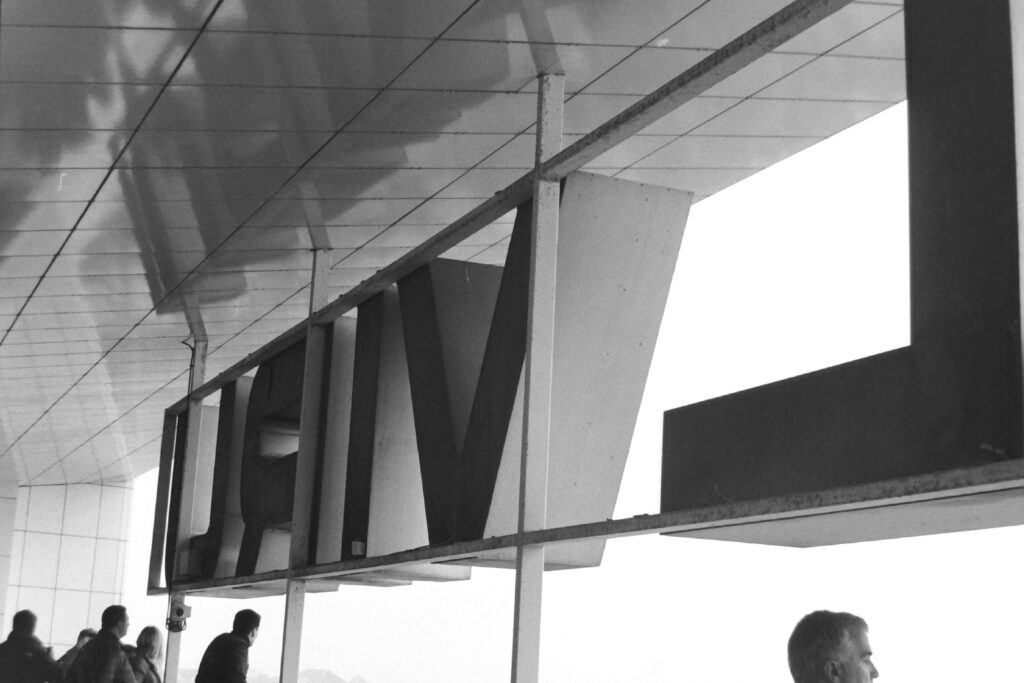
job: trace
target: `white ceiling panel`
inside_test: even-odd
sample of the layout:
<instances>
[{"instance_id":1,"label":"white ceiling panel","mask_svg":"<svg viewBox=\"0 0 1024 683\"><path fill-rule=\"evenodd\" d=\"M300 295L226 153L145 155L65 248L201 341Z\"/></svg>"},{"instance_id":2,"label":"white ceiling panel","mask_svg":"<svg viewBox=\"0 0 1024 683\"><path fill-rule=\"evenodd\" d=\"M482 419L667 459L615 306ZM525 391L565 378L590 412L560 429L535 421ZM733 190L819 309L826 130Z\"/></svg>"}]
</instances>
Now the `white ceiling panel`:
<instances>
[{"instance_id":1,"label":"white ceiling panel","mask_svg":"<svg viewBox=\"0 0 1024 683\"><path fill-rule=\"evenodd\" d=\"M128 327L141 317L133 313L117 312L106 312L102 313L91 312L87 313L72 313L39 315L30 313L19 317L17 323L13 329L18 330L58 330L66 328L89 327L101 328L110 326L121 327Z\"/></svg>"},{"instance_id":2,"label":"white ceiling panel","mask_svg":"<svg viewBox=\"0 0 1024 683\"><path fill-rule=\"evenodd\" d=\"M585 166L586 169L597 168L618 169L630 166L645 158L678 138L674 136L646 135L636 135L620 143ZM566 136L563 144L568 145L577 140L579 136Z\"/></svg>"},{"instance_id":3,"label":"white ceiling panel","mask_svg":"<svg viewBox=\"0 0 1024 683\"><path fill-rule=\"evenodd\" d=\"M637 97L647 94L696 64L709 55L712 51L683 48L668 48L652 47L638 50L618 65L586 87L582 92L591 94L631 95Z\"/></svg>"},{"instance_id":4,"label":"white ceiling panel","mask_svg":"<svg viewBox=\"0 0 1024 683\"><path fill-rule=\"evenodd\" d=\"M86 207L86 202L16 201L0 198L0 233L23 230L27 231L38 230L68 230L72 228ZM4 192L18 195L17 189L4 187Z\"/></svg>"},{"instance_id":5,"label":"white ceiling panel","mask_svg":"<svg viewBox=\"0 0 1024 683\"><path fill-rule=\"evenodd\" d=\"M507 256L508 242L504 241L487 248L483 249L475 254L470 260L477 263L495 265L503 265Z\"/></svg>"},{"instance_id":6,"label":"white ceiling panel","mask_svg":"<svg viewBox=\"0 0 1024 683\"><path fill-rule=\"evenodd\" d=\"M451 223L481 203L475 199L444 199L439 198L429 200L417 207L402 218L402 223L417 224L447 224Z\"/></svg>"},{"instance_id":7,"label":"white ceiling panel","mask_svg":"<svg viewBox=\"0 0 1024 683\"><path fill-rule=\"evenodd\" d=\"M394 133L422 133L426 135L434 133L518 133L532 124L536 113L536 97L529 94L466 92L443 93L424 91L386 91L366 108L346 129L351 132Z\"/></svg>"},{"instance_id":8,"label":"white ceiling panel","mask_svg":"<svg viewBox=\"0 0 1024 683\"><path fill-rule=\"evenodd\" d=\"M153 302L149 295L139 294L112 294L108 295L73 295L42 297L34 297L26 304L25 313L34 314L84 313L105 312L127 312L132 311L143 314L152 308Z\"/></svg>"},{"instance_id":9,"label":"white ceiling panel","mask_svg":"<svg viewBox=\"0 0 1024 683\"><path fill-rule=\"evenodd\" d=\"M305 200L288 200L274 199L267 202L265 206L248 222L249 226L257 227L274 226L305 226L313 224L332 225L388 225L398 220L418 205L419 201L414 199L402 200L322 200L318 202L320 222L311 221L312 216L307 213Z\"/></svg>"},{"instance_id":10,"label":"white ceiling panel","mask_svg":"<svg viewBox=\"0 0 1024 683\"><path fill-rule=\"evenodd\" d=\"M296 164L296 159L308 159L331 135L325 131L303 132L295 131L223 130L162 130L142 130L136 135L128 154L121 159L117 167L142 167L146 168L175 167L192 168L199 167L290 168ZM179 124L181 119L172 119Z\"/></svg>"},{"instance_id":11,"label":"white ceiling panel","mask_svg":"<svg viewBox=\"0 0 1024 683\"><path fill-rule=\"evenodd\" d=\"M750 99L742 102L694 130L699 135L732 135L828 137L889 107L892 103L880 102L837 102L755 99Z\"/></svg>"},{"instance_id":12,"label":"white ceiling panel","mask_svg":"<svg viewBox=\"0 0 1024 683\"><path fill-rule=\"evenodd\" d=\"M843 56L871 57L886 59L903 59L905 54L904 45L904 23L903 14L901 10L890 18L884 21L835 48L832 54Z\"/></svg>"},{"instance_id":13,"label":"white ceiling panel","mask_svg":"<svg viewBox=\"0 0 1024 683\"><path fill-rule=\"evenodd\" d=\"M19 379L33 380L37 378L51 377L56 378L60 377L72 381L88 371L93 363L83 363L76 365L48 366L38 366L14 368L4 366L4 377L14 380ZM29 411L34 410L29 406L22 406L21 409ZM13 407L8 405L4 409L9 410Z\"/></svg>"},{"instance_id":14,"label":"white ceiling panel","mask_svg":"<svg viewBox=\"0 0 1024 683\"><path fill-rule=\"evenodd\" d=\"M585 92L575 94L567 98L564 105L563 118L563 132L567 134L586 134L641 99L640 95L589 94Z\"/></svg>"},{"instance_id":15,"label":"white ceiling panel","mask_svg":"<svg viewBox=\"0 0 1024 683\"><path fill-rule=\"evenodd\" d=\"M364 226L355 225L351 226L327 226L326 230L330 243L335 250L342 250L355 249L364 245L387 228L386 226L376 225Z\"/></svg>"},{"instance_id":16,"label":"white ceiling panel","mask_svg":"<svg viewBox=\"0 0 1024 683\"><path fill-rule=\"evenodd\" d=\"M0 169L0 186L7 192L13 192L23 196L30 196L33 201L42 202L80 202L89 200L95 193L106 173L106 169L70 169L64 170L56 169Z\"/></svg>"},{"instance_id":17,"label":"white ceiling panel","mask_svg":"<svg viewBox=\"0 0 1024 683\"><path fill-rule=\"evenodd\" d=\"M377 92L371 89L312 87L259 87L251 85L214 85L204 86L177 84L168 88L147 119L143 131L173 130L180 131L318 132L332 132L340 128L363 108ZM271 141L276 144L285 144L288 137ZM166 152L156 157L163 158Z\"/></svg>"},{"instance_id":18,"label":"white ceiling panel","mask_svg":"<svg viewBox=\"0 0 1024 683\"><path fill-rule=\"evenodd\" d=\"M113 27L198 29L217 0L164 0L160 3L159 10L144 3L112 3L101 0L5 0L0 7L0 23L5 25L58 26L102 26Z\"/></svg>"},{"instance_id":19,"label":"white ceiling panel","mask_svg":"<svg viewBox=\"0 0 1024 683\"><path fill-rule=\"evenodd\" d=\"M722 82L716 86L706 91L707 96L718 97L748 97L753 95L804 66L814 59L814 55L798 54L786 54L777 52L766 55Z\"/></svg>"},{"instance_id":20,"label":"white ceiling panel","mask_svg":"<svg viewBox=\"0 0 1024 683\"><path fill-rule=\"evenodd\" d=\"M227 0L211 24L214 29L309 33L324 33L360 36L433 37L459 17L464 10L472 4L472 0L433 0L429 3L409 3L402 0L376 0L372 3L335 2L331 0L306 0L298 6L273 2L253 2L246 0Z\"/></svg>"},{"instance_id":21,"label":"white ceiling panel","mask_svg":"<svg viewBox=\"0 0 1024 683\"><path fill-rule=\"evenodd\" d=\"M138 202L141 196L157 201L213 201L258 200L277 190L290 175L290 169L274 168L135 168L115 170L97 197L98 202Z\"/></svg>"},{"instance_id":22,"label":"white ceiling panel","mask_svg":"<svg viewBox=\"0 0 1024 683\"><path fill-rule=\"evenodd\" d=\"M704 137L686 136L666 146L635 164L633 168L666 168L721 169L751 168L758 169L771 165L817 142L821 138L801 137L724 137L710 136Z\"/></svg>"},{"instance_id":23,"label":"white ceiling panel","mask_svg":"<svg viewBox=\"0 0 1024 683\"><path fill-rule=\"evenodd\" d=\"M327 199L417 199L429 197L443 189L462 174L461 169L347 169L309 168L300 172L292 183L308 183L306 190L314 191L316 197Z\"/></svg>"},{"instance_id":24,"label":"white ceiling panel","mask_svg":"<svg viewBox=\"0 0 1024 683\"><path fill-rule=\"evenodd\" d=\"M4 257L2 270L0 270L0 279L34 277L42 275L51 260L50 256L15 256Z\"/></svg>"},{"instance_id":25,"label":"white ceiling panel","mask_svg":"<svg viewBox=\"0 0 1024 683\"><path fill-rule=\"evenodd\" d=\"M801 99L898 102L906 99L905 67L901 60L823 56L760 92L759 96L776 99Z\"/></svg>"},{"instance_id":26,"label":"white ceiling panel","mask_svg":"<svg viewBox=\"0 0 1024 683\"><path fill-rule=\"evenodd\" d=\"M207 32L200 38L176 80L176 84L266 86L374 89L384 87L403 71L429 44L428 40L407 38L389 38L236 32Z\"/></svg>"},{"instance_id":27,"label":"white ceiling panel","mask_svg":"<svg viewBox=\"0 0 1024 683\"><path fill-rule=\"evenodd\" d=\"M701 125L715 118L744 101L739 98L715 97L697 97L682 106L646 128L643 134L673 134L678 135L692 132Z\"/></svg>"},{"instance_id":28,"label":"white ceiling panel","mask_svg":"<svg viewBox=\"0 0 1024 683\"><path fill-rule=\"evenodd\" d=\"M21 357L69 355L79 353L89 353L102 354L111 348L115 342L111 340L92 340L83 341L38 342L21 344L6 342L0 347L0 357L9 358Z\"/></svg>"},{"instance_id":29,"label":"white ceiling panel","mask_svg":"<svg viewBox=\"0 0 1024 683\"><path fill-rule=\"evenodd\" d=\"M4 359L4 368L29 368L41 365L52 365L56 367L76 365L91 365L97 362L101 357L101 353L80 352L82 353L59 354L35 356L15 356Z\"/></svg>"},{"instance_id":30,"label":"white ceiling panel","mask_svg":"<svg viewBox=\"0 0 1024 683\"><path fill-rule=\"evenodd\" d=\"M51 342L55 340L74 342L89 342L102 340L117 341L129 331L130 327L111 326L109 327L71 327L45 330L29 329L13 330L8 335L5 344L31 344L45 342Z\"/></svg>"},{"instance_id":31,"label":"white ceiling panel","mask_svg":"<svg viewBox=\"0 0 1024 683\"><path fill-rule=\"evenodd\" d=\"M32 293L38 282L38 277L3 277L0 281L0 299L8 299L17 300L10 306L18 307L22 301Z\"/></svg>"},{"instance_id":32,"label":"white ceiling panel","mask_svg":"<svg viewBox=\"0 0 1024 683\"><path fill-rule=\"evenodd\" d=\"M353 253L340 262L343 267L348 268L380 268L392 262L409 249L406 247L381 247L369 246Z\"/></svg>"},{"instance_id":33,"label":"white ceiling panel","mask_svg":"<svg viewBox=\"0 0 1024 683\"><path fill-rule=\"evenodd\" d=\"M721 190L755 173L758 169L751 168L747 169L631 169L624 171L617 176L623 179L675 188L692 192L698 195L708 195Z\"/></svg>"},{"instance_id":34,"label":"white ceiling panel","mask_svg":"<svg viewBox=\"0 0 1024 683\"><path fill-rule=\"evenodd\" d=\"M357 285L373 276L377 270L376 268L364 268L348 267L343 263L335 268L331 273L330 280L332 287L347 289Z\"/></svg>"},{"instance_id":35,"label":"white ceiling panel","mask_svg":"<svg viewBox=\"0 0 1024 683\"><path fill-rule=\"evenodd\" d=\"M21 313L26 301L24 296L12 297L0 298L0 315L13 318ZM0 280L1 285L3 280Z\"/></svg>"},{"instance_id":36,"label":"white ceiling panel","mask_svg":"<svg viewBox=\"0 0 1024 683\"><path fill-rule=\"evenodd\" d=\"M102 28L30 27L2 25L0 29L0 79L7 81L152 84L164 83L194 36L196 32L156 29Z\"/></svg>"},{"instance_id":37,"label":"white ceiling panel","mask_svg":"<svg viewBox=\"0 0 1024 683\"><path fill-rule=\"evenodd\" d=\"M790 3L790 0L758 0L755 4L745 0L708 0L676 24L659 35L655 43L659 45L717 49L769 17Z\"/></svg>"},{"instance_id":38,"label":"white ceiling panel","mask_svg":"<svg viewBox=\"0 0 1024 683\"><path fill-rule=\"evenodd\" d=\"M0 81L0 113L6 129L47 130L62 130L69 148L87 140L92 134L116 133L131 129L138 125L148 107L159 92L157 86L128 83L48 83ZM113 138L115 142L126 138L121 135Z\"/></svg>"},{"instance_id":39,"label":"white ceiling panel","mask_svg":"<svg viewBox=\"0 0 1024 683\"><path fill-rule=\"evenodd\" d=\"M155 200L142 202L93 202L78 228L86 230L130 228L137 230L140 234L161 232L169 228L182 227L203 228L203 234L235 226L241 222L260 204L258 199L209 201L197 200Z\"/></svg>"},{"instance_id":40,"label":"white ceiling panel","mask_svg":"<svg viewBox=\"0 0 1024 683\"><path fill-rule=\"evenodd\" d=\"M535 155L536 142L532 134L518 135L481 162L478 167L484 169L517 169L521 175L531 169Z\"/></svg>"},{"instance_id":41,"label":"white ceiling panel","mask_svg":"<svg viewBox=\"0 0 1024 683\"><path fill-rule=\"evenodd\" d=\"M71 234L62 251L63 254L72 255L105 254L137 254L143 250L139 243L139 235L131 230L126 228L106 230L88 230L80 228ZM197 234L194 230L183 230L167 240L168 244L184 246L190 244L181 236ZM193 250L199 249L201 243L194 246ZM180 229L169 229L172 231Z\"/></svg>"},{"instance_id":42,"label":"white ceiling panel","mask_svg":"<svg viewBox=\"0 0 1024 683\"><path fill-rule=\"evenodd\" d=\"M11 169L59 169L63 171L72 169L107 168L114 160L116 153L127 139L128 131L81 131L20 129L16 130L0 130L0 168Z\"/></svg>"},{"instance_id":43,"label":"white ceiling panel","mask_svg":"<svg viewBox=\"0 0 1024 683\"><path fill-rule=\"evenodd\" d=\"M535 81L537 73L561 69L566 73L565 90L570 93L579 90L627 57L632 51L627 48L598 46L559 45L550 50L535 51L526 43L514 43L441 40L431 45L421 57L396 79L392 87L397 89L472 90L504 92L515 92ZM464 69L465 64L475 64L478 68Z\"/></svg>"},{"instance_id":44,"label":"white ceiling panel","mask_svg":"<svg viewBox=\"0 0 1024 683\"><path fill-rule=\"evenodd\" d=\"M643 45L701 5L704 0L632 0L628 3L617 0L572 0L551 5L543 15L523 15L529 5L518 0L485 0L475 4L469 12L447 33L447 37L504 41L541 41L546 38L531 27L538 24L546 28L545 33L559 42L568 43L622 45L638 46Z\"/></svg>"},{"instance_id":45,"label":"white ceiling panel","mask_svg":"<svg viewBox=\"0 0 1024 683\"><path fill-rule=\"evenodd\" d=\"M460 169L474 166L511 138L510 134L438 134L427 136L415 133L340 133L310 163L311 167L406 168L451 168Z\"/></svg>"},{"instance_id":46,"label":"white ceiling panel","mask_svg":"<svg viewBox=\"0 0 1024 683\"><path fill-rule=\"evenodd\" d=\"M445 224L422 225L403 224L390 227L366 244L366 248L409 248L425 241L444 228ZM341 265L347 268L361 268L359 259L347 259L341 262Z\"/></svg>"},{"instance_id":47,"label":"white ceiling panel","mask_svg":"<svg viewBox=\"0 0 1024 683\"><path fill-rule=\"evenodd\" d=\"M510 184L523 175L522 169L510 168L512 169L473 169L452 182L438 194L438 198L475 199L479 202L486 199Z\"/></svg>"},{"instance_id":48,"label":"white ceiling panel","mask_svg":"<svg viewBox=\"0 0 1024 683\"><path fill-rule=\"evenodd\" d=\"M804 32L779 47L779 52L800 52L818 54L834 49L836 45L853 39L893 15L900 9L882 4L854 2L848 5Z\"/></svg>"},{"instance_id":49,"label":"white ceiling panel","mask_svg":"<svg viewBox=\"0 0 1024 683\"><path fill-rule=\"evenodd\" d=\"M146 270L144 263L137 254L110 254L101 253L84 255L61 255L55 261L49 273L54 276L109 275L128 275L145 274ZM176 257L180 257L180 252Z\"/></svg>"}]
</instances>

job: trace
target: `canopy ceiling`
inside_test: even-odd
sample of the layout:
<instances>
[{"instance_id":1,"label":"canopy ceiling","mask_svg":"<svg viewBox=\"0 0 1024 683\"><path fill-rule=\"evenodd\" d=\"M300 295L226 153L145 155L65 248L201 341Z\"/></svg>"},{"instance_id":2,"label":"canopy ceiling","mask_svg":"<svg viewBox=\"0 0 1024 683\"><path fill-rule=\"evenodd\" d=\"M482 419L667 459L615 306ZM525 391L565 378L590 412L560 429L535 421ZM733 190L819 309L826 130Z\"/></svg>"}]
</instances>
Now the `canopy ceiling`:
<instances>
[{"instance_id":1,"label":"canopy ceiling","mask_svg":"<svg viewBox=\"0 0 1024 683\"><path fill-rule=\"evenodd\" d=\"M188 316L203 323L209 338L209 378L307 317L312 246L331 246L331 298L341 295L511 183L532 168L537 71L562 69L566 77L564 140L567 145L787 4L784 0L391 0L274 2L263 0L4 0L0 8L0 467L24 484L124 480L157 465L163 410L186 393L190 358ZM853 3L585 166L591 172L692 190L698 201L905 98L902 3L879 1ZM507 216L448 251L449 258L501 264L512 223Z\"/></svg>"}]
</instances>

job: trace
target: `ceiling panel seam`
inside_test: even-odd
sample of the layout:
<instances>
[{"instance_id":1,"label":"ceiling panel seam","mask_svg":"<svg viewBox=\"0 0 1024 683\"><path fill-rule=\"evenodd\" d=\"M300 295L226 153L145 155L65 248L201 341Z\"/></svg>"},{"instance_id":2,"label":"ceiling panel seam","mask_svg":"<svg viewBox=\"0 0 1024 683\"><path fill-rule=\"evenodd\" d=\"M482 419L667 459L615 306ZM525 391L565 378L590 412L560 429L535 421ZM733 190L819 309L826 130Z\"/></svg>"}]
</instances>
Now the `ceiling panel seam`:
<instances>
[{"instance_id":1,"label":"ceiling panel seam","mask_svg":"<svg viewBox=\"0 0 1024 683\"><path fill-rule=\"evenodd\" d=\"M756 94L764 91L777 83L807 67L830 53L860 36L874 29L903 11L897 7L893 12L829 49L829 51L816 56L812 59L789 72L766 84L753 93L739 100L706 120L699 123L689 130L681 134L674 140L669 141L645 154L619 170L613 175L618 176L625 172L636 169L643 161L660 152L677 141L741 105L749 100L775 100L779 99L790 100L833 102L837 100L819 100L796 98L758 98ZM848 100L848 102L859 102L862 100Z\"/></svg>"}]
</instances>

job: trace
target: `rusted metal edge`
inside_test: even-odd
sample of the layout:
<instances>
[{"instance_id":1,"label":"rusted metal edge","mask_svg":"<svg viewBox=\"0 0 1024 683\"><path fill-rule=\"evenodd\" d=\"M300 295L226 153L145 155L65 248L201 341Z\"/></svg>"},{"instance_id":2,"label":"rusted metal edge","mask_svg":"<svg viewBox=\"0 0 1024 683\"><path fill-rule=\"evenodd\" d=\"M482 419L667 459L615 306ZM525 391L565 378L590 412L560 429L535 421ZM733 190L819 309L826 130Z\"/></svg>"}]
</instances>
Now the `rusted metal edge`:
<instances>
[{"instance_id":1,"label":"rusted metal edge","mask_svg":"<svg viewBox=\"0 0 1024 683\"><path fill-rule=\"evenodd\" d=\"M797 0L741 35L589 133L540 166L541 177L546 180L561 180L613 147L750 64L757 59L848 4L854 0ZM192 392L194 398L200 399L210 395L301 338L308 324L325 324L342 315L419 267L447 251L531 197L535 171L531 170L459 219L301 322L222 372ZM187 396L168 408L174 415L183 412L187 405Z\"/></svg>"},{"instance_id":2,"label":"rusted metal edge","mask_svg":"<svg viewBox=\"0 0 1024 683\"><path fill-rule=\"evenodd\" d=\"M613 538L656 533L668 533L753 524L770 521L803 518L875 508L893 507L935 500L962 498L1019 489L1024 502L1024 458L987 465L800 494L711 506L697 509L667 512L525 532L521 540L524 545L550 544L586 540L605 540ZM272 571L246 577L232 577L174 584L173 591L198 593L215 588L250 586L287 579L325 579L426 562L445 562L471 559L491 551L515 548L520 539L516 533L442 546L417 548L386 555L309 566L300 569ZM151 589L148 594L167 593L168 588Z\"/></svg>"}]
</instances>

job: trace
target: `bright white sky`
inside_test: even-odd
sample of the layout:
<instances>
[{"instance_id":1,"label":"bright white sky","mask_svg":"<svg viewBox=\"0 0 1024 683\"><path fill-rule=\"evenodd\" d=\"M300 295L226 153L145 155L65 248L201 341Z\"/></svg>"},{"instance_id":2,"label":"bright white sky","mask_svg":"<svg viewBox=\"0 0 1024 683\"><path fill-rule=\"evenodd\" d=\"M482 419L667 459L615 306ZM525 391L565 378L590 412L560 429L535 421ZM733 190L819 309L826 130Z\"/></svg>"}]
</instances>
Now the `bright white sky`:
<instances>
[{"instance_id":1,"label":"bright white sky","mask_svg":"<svg viewBox=\"0 0 1024 683\"><path fill-rule=\"evenodd\" d=\"M609 542L602 567L545 575L542 680L550 682L790 683L784 649L791 627L804 613L821 608L856 612L867 619L881 681L945 683L1017 680L1024 607L1024 527L813 549L794 549L650 536ZM616 511L617 518L658 510L662 411L900 346L909 343L908 257L905 107L900 105L696 205L691 211ZM475 569L472 581L396 588L342 587L337 593L307 596L301 668L327 668L347 680L359 674L370 683L479 683L509 680L513 587L511 571ZM193 616L184 635L183 668L195 668L208 640L229 628L232 613L246 605L264 614L260 637L251 652L251 671L276 675L279 666L283 598L246 601L192 599ZM155 472L137 479L126 598L134 628L164 622L166 598L143 598L151 532Z\"/></svg>"}]
</instances>

